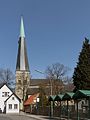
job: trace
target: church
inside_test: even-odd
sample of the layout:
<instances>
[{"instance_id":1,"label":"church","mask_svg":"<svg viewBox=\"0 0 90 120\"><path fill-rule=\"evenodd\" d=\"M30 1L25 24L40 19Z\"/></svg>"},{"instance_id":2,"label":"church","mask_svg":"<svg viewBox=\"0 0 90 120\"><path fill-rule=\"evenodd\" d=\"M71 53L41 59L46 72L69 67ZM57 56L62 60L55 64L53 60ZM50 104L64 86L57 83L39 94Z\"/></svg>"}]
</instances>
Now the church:
<instances>
[{"instance_id":1,"label":"church","mask_svg":"<svg viewBox=\"0 0 90 120\"><path fill-rule=\"evenodd\" d=\"M40 91L40 89L39 89L41 85L44 85L45 88L44 89L47 96L49 96L51 93L51 87L50 80L46 79L31 79L30 72L29 64L28 59L27 50L25 37L24 24L23 17L21 17L20 30L20 34L18 44L18 51L17 55L16 68L16 81L15 94L20 98L21 102L20 109L23 110L24 102L26 100L26 96L28 96L27 98L35 94L38 94ZM63 87L63 83L60 83L60 87Z\"/></svg>"},{"instance_id":2,"label":"church","mask_svg":"<svg viewBox=\"0 0 90 120\"><path fill-rule=\"evenodd\" d=\"M16 83L15 92L17 96L21 99L21 109L23 109L23 101L26 99L24 97L26 96L26 92L28 87L29 87L30 83L30 73L28 60L26 46L24 27L23 18L22 16L21 18L20 33L18 44L18 52L17 56L16 71Z\"/></svg>"}]
</instances>

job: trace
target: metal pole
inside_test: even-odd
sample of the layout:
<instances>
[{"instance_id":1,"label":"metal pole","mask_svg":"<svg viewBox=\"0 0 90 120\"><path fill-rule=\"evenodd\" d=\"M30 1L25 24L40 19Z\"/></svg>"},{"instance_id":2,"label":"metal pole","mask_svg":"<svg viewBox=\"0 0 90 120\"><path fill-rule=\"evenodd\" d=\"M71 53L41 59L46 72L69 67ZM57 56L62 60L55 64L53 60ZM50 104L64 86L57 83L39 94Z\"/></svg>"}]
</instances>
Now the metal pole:
<instances>
[{"instance_id":1,"label":"metal pole","mask_svg":"<svg viewBox=\"0 0 90 120\"><path fill-rule=\"evenodd\" d=\"M61 100L60 102L60 120L61 120Z\"/></svg>"},{"instance_id":2,"label":"metal pole","mask_svg":"<svg viewBox=\"0 0 90 120\"><path fill-rule=\"evenodd\" d=\"M90 98L89 96L88 103L89 108L88 111L88 117L90 120Z\"/></svg>"},{"instance_id":3,"label":"metal pole","mask_svg":"<svg viewBox=\"0 0 90 120\"><path fill-rule=\"evenodd\" d=\"M77 101L77 120L79 120L79 115L78 104L78 99Z\"/></svg>"},{"instance_id":4,"label":"metal pole","mask_svg":"<svg viewBox=\"0 0 90 120\"><path fill-rule=\"evenodd\" d=\"M51 96L52 94L52 83L51 85Z\"/></svg>"},{"instance_id":5,"label":"metal pole","mask_svg":"<svg viewBox=\"0 0 90 120\"><path fill-rule=\"evenodd\" d=\"M51 117L53 117L53 104L54 104L52 100L51 102Z\"/></svg>"},{"instance_id":6,"label":"metal pole","mask_svg":"<svg viewBox=\"0 0 90 120\"><path fill-rule=\"evenodd\" d=\"M53 107L54 103L55 102L51 101L51 117L53 117ZM51 90L50 88L50 94L52 95L53 94L52 91L52 79L50 79L50 86Z\"/></svg>"},{"instance_id":7,"label":"metal pole","mask_svg":"<svg viewBox=\"0 0 90 120\"><path fill-rule=\"evenodd\" d=\"M68 108L68 99L67 101L67 119L69 120L69 114L68 111L69 113Z\"/></svg>"},{"instance_id":8,"label":"metal pole","mask_svg":"<svg viewBox=\"0 0 90 120\"><path fill-rule=\"evenodd\" d=\"M37 98L36 101L36 114L38 114L38 107Z\"/></svg>"}]
</instances>

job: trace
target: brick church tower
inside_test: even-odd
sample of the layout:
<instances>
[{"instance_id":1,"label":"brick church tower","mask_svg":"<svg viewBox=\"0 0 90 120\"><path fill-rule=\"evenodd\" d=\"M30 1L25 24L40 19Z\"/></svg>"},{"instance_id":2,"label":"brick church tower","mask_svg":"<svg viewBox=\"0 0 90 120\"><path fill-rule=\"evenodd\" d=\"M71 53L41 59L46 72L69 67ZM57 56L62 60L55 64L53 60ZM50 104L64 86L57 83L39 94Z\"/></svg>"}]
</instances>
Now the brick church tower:
<instances>
[{"instance_id":1,"label":"brick church tower","mask_svg":"<svg viewBox=\"0 0 90 120\"><path fill-rule=\"evenodd\" d=\"M24 28L23 17L21 17L21 20L20 33L18 44L18 52L17 56L16 71L16 85L15 92L17 96L21 99L21 109L23 109L23 101L25 100L26 92L27 89L30 84L30 73L28 60L26 46L25 37Z\"/></svg>"}]
</instances>

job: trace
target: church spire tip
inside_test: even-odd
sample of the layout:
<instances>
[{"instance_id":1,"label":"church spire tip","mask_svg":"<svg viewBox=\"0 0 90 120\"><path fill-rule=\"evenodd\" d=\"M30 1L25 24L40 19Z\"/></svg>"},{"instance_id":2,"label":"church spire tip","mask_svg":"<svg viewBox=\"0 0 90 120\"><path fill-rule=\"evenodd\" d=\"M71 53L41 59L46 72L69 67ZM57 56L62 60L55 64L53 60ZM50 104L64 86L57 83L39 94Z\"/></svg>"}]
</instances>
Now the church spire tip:
<instances>
[{"instance_id":1,"label":"church spire tip","mask_svg":"<svg viewBox=\"0 0 90 120\"><path fill-rule=\"evenodd\" d=\"M20 37L25 37L24 26L23 20L23 16L21 16L21 20L20 33Z\"/></svg>"}]
</instances>

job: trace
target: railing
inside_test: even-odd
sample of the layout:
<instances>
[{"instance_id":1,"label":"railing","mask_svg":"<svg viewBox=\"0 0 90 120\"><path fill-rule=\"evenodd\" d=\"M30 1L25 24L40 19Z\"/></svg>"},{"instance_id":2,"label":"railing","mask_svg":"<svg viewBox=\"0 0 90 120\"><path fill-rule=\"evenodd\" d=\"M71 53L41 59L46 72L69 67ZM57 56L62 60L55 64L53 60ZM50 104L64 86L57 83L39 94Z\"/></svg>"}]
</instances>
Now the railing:
<instances>
[{"instance_id":1,"label":"railing","mask_svg":"<svg viewBox=\"0 0 90 120\"><path fill-rule=\"evenodd\" d=\"M60 110L60 106L55 106L54 109L53 113L53 117L63 118L67 118L69 120L83 120L88 119L88 111L87 110L83 112L82 110L79 110L79 118L77 118L77 111L76 111L74 106L69 106L69 110L68 115L67 117L67 108L66 107L68 106L62 106L61 109L61 113ZM50 117L50 106L42 107L38 106L38 111L37 113L36 107L33 107L32 111L31 112L30 106L28 106L25 112L32 114L35 114L42 115Z\"/></svg>"}]
</instances>

